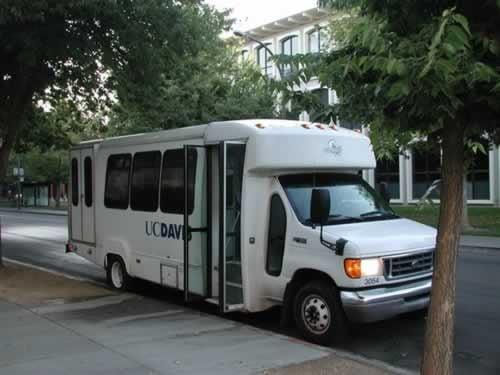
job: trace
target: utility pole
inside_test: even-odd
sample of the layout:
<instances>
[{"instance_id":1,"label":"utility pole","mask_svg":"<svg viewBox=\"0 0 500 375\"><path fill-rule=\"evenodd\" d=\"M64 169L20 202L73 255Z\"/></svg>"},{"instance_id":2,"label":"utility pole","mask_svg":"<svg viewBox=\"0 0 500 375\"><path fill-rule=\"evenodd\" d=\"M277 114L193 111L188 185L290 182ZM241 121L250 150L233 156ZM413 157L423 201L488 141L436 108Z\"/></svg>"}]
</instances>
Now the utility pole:
<instances>
[{"instance_id":1,"label":"utility pole","mask_svg":"<svg viewBox=\"0 0 500 375\"><path fill-rule=\"evenodd\" d=\"M0 215L0 268L4 267L3 266L3 261L2 244L2 225L1 221L2 217Z\"/></svg>"},{"instance_id":2,"label":"utility pole","mask_svg":"<svg viewBox=\"0 0 500 375\"><path fill-rule=\"evenodd\" d=\"M17 209L20 210L21 206L21 162L19 156L17 158L17 202Z\"/></svg>"},{"instance_id":3,"label":"utility pole","mask_svg":"<svg viewBox=\"0 0 500 375\"><path fill-rule=\"evenodd\" d=\"M16 206L18 210L20 210L22 203L21 183L24 181L24 170L21 166L21 161L19 155L17 158L17 166L14 170L14 176L17 177L16 186L17 184L16 192L17 190L16 199Z\"/></svg>"}]
</instances>

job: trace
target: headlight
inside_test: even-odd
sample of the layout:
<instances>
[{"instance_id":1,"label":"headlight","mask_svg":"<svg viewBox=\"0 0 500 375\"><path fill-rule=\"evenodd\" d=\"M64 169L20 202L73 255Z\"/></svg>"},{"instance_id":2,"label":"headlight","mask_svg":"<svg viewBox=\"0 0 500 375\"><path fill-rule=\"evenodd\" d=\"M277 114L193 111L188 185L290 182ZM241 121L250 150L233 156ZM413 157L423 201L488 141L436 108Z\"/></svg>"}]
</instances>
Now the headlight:
<instances>
[{"instance_id":1,"label":"headlight","mask_svg":"<svg viewBox=\"0 0 500 375\"><path fill-rule=\"evenodd\" d=\"M383 264L381 258L369 258L365 259L344 259L344 268L347 276L354 279L358 279L362 277L377 276L383 275Z\"/></svg>"}]
</instances>

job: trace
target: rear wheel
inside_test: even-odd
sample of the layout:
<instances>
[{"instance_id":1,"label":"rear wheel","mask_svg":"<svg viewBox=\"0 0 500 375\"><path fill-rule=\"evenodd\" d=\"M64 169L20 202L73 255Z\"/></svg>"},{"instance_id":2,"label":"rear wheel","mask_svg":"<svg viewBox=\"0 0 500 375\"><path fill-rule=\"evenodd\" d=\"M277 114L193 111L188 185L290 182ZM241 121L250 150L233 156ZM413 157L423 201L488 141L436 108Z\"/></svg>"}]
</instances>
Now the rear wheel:
<instances>
[{"instance_id":1,"label":"rear wheel","mask_svg":"<svg viewBox=\"0 0 500 375\"><path fill-rule=\"evenodd\" d=\"M344 341L347 335L348 323L341 305L337 290L333 284L322 281L313 281L300 288L295 298L294 310L295 322L302 335L309 341L323 345L328 345Z\"/></svg>"},{"instance_id":2,"label":"rear wheel","mask_svg":"<svg viewBox=\"0 0 500 375\"><path fill-rule=\"evenodd\" d=\"M108 282L114 289L121 290L125 290L129 288L131 283L131 279L127 272L126 268L123 261L119 256L113 256L109 258L107 266L107 278Z\"/></svg>"}]
</instances>

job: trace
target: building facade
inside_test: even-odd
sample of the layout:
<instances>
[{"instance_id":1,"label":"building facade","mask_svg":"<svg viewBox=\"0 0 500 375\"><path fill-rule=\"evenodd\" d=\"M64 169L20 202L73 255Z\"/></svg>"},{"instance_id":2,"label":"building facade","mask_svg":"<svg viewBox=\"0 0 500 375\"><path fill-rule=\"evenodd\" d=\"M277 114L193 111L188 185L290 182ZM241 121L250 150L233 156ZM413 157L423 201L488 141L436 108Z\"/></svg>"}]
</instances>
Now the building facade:
<instances>
[{"instance_id":1,"label":"building facade","mask_svg":"<svg viewBox=\"0 0 500 375\"><path fill-rule=\"evenodd\" d=\"M394 203L409 204L417 202L427 190L432 182L440 178L441 158L441 150L430 150L424 142L415 142L411 149L394 156L393 161L379 161L376 170L363 173L365 178L374 187L384 181L388 186ZM326 29L333 18L328 11L317 8L313 8L266 24L247 31L248 36L263 43L273 54L283 54L290 55L312 53L317 53L328 49L331 44ZM500 207L500 150L498 146L490 149L486 146L487 154L478 153L470 172L467 177L467 195L469 204L486 205ZM265 75L270 78L279 79L280 75L279 69L272 61L270 52L258 42L248 41L241 51L242 59L249 59L257 64ZM313 79L299 89L317 93L324 104L333 104L336 100L335 91L331 88L322 88L317 79ZM299 120L309 121L314 119L314 114L304 113L300 114ZM344 124L340 121L340 126L352 128L360 127L353 124ZM289 67L285 66L281 68L283 74L287 74ZM430 197L438 199L438 194Z\"/></svg>"}]
</instances>

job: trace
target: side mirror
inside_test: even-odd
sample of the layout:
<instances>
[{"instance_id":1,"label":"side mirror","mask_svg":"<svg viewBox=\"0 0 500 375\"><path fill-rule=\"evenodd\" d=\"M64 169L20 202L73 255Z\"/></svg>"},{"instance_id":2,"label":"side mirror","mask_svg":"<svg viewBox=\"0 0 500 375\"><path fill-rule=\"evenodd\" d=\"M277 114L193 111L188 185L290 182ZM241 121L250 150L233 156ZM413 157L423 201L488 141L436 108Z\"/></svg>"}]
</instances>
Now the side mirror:
<instances>
[{"instance_id":1,"label":"side mirror","mask_svg":"<svg viewBox=\"0 0 500 375\"><path fill-rule=\"evenodd\" d=\"M391 198L387 183L383 182L382 181L379 185L379 192L381 196L389 205Z\"/></svg>"},{"instance_id":2,"label":"side mirror","mask_svg":"<svg viewBox=\"0 0 500 375\"><path fill-rule=\"evenodd\" d=\"M312 224L321 225L325 224L328 220L330 212L330 193L328 189L313 189L312 191L310 212L311 220Z\"/></svg>"}]
</instances>

